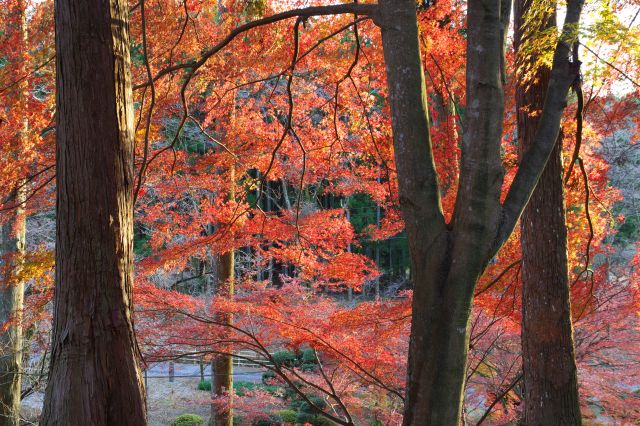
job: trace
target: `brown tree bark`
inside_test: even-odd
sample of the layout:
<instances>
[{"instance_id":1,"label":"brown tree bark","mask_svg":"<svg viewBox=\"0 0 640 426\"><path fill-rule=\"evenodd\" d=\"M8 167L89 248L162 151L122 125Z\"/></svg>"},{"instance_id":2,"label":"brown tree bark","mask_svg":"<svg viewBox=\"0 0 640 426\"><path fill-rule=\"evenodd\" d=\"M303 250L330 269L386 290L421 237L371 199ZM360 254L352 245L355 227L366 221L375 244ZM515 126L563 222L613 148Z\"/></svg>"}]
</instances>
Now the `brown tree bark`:
<instances>
[{"instance_id":1,"label":"brown tree bark","mask_svg":"<svg viewBox=\"0 0 640 426\"><path fill-rule=\"evenodd\" d=\"M542 175L523 213L521 220L522 276L522 352L525 399L524 424L528 426L557 425L580 425L581 421L570 304L567 255L567 232L563 190L562 135L560 135ZM538 66L532 79L526 82L519 77L516 92L518 138L520 156L533 145L539 117L550 80L550 70L544 66ZM514 6L515 35L514 39L516 52L534 33L523 29L527 13L532 6L532 0L516 0ZM538 23L537 31L543 31L555 26L555 13L550 13L547 20ZM535 62L535 57L518 57L518 61Z\"/></svg>"},{"instance_id":2,"label":"brown tree bark","mask_svg":"<svg viewBox=\"0 0 640 426\"><path fill-rule=\"evenodd\" d=\"M211 389L213 398L229 392L229 406L222 409L212 403L211 422L211 426L233 426L233 402L232 398L233 382L233 357L229 354L216 355L211 361L212 375L212 385ZM234 293L234 276L235 272L234 265L235 258L233 250L216 257L218 263L217 268L217 272L216 295L224 297L232 297ZM215 313L215 320L227 324L231 324L232 320L231 316L226 314ZM227 349L231 351L232 347Z\"/></svg>"},{"instance_id":3,"label":"brown tree bark","mask_svg":"<svg viewBox=\"0 0 640 426\"><path fill-rule=\"evenodd\" d=\"M571 50L571 26L578 22L582 7L581 0L569 1L565 28L555 51L551 95L545 99L544 108L532 147L524 158L504 203L500 202L503 173L500 151L504 104L504 42L509 20L510 0L468 0L466 110L461 150L460 180L453 220L447 224L443 216L429 133L428 108L418 38L414 0L381 0L376 20L381 27L394 141L394 150L399 186L399 201L407 233L411 257L414 292L404 417L403 425L458 425L461 419L469 336L469 322L474 289L481 274L511 233L539 178L556 140L569 86L575 77L575 70L568 58Z\"/></svg>"},{"instance_id":4,"label":"brown tree bark","mask_svg":"<svg viewBox=\"0 0 640 426\"><path fill-rule=\"evenodd\" d=\"M57 90L57 158L56 163L57 185L56 274L54 320L50 370L41 425L142 425L146 424L145 399L132 320L133 246L133 120L128 27L128 3L123 0L58 0L55 6Z\"/></svg>"},{"instance_id":5,"label":"brown tree bark","mask_svg":"<svg viewBox=\"0 0 640 426\"><path fill-rule=\"evenodd\" d=\"M212 404L211 409L211 426L233 426L233 358L232 354L233 348L230 344L226 346L226 354L218 354L211 360L212 378L212 384L211 389L213 398L228 393L228 406L223 408ZM235 250L230 250L214 257L216 264L216 273L215 296L230 299L234 297L235 283ZM235 135L237 97L237 91L233 97L233 105L229 119L229 131L226 136ZM215 321L232 326L233 318L231 314L214 312ZM235 166L232 165L229 176L230 184L229 200L235 201Z\"/></svg>"},{"instance_id":6,"label":"brown tree bark","mask_svg":"<svg viewBox=\"0 0 640 426\"><path fill-rule=\"evenodd\" d=\"M5 332L0 333L0 426L18 426L20 413L23 335L21 322L22 316L24 293L24 284L19 275L25 248L26 226L26 212L23 205L26 196L23 182L20 188L16 190L14 198L19 207L9 212L11 218L0 225L0 325L8 322L11 324Z\"/></svg>"}]
</instances>

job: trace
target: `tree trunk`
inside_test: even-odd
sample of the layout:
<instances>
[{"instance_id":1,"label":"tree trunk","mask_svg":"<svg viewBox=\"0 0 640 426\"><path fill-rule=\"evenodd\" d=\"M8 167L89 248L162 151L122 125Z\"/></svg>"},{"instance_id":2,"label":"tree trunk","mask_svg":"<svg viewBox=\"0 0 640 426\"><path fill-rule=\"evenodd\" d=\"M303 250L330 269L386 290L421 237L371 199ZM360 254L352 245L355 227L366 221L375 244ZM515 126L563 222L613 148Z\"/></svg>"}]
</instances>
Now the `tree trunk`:
<instances>
[{"instance_id":1,"label":"tree trunk","mask_svg":"<svg viewBox=\"0 0 640 426\"><path fill-rule=\"evenodd\" d=\"M20 409L22 380L23 342L22 313L24 306L24 282L19 277L26 246L26 218L27 182L21 179L17 184L12 197L16 208L8 212L9 219L0 225L0 305L0 325L10 322L10 327L4 332L0 333L0 426L18 426L20 421ZM19 85L20 94L19 109L24 115L15 158L18 160L21 156L20 150L27 146L29 123L26 112L29 93L28 79L24 79ZM20 15L21 47L26 53L28 36L25 1L19 0L13 12ZM27 73L27 61L23 61L19 68L22 75Z\"/></svg>"},{"instance_id":2,"label":"tree trunk","mask_svg":"<svg viewBox=\"0 0 640 426\"><path fill-rule=\"evenodd\" d=\"M41 425L89 424L94 425L144 425L146 421L144 388L138 364L138 352L132 323L133 245L133 119L128 28L128 3L123 0L57 0L55 12L56 29L57 177L56 283L51 363Z\"/></svg>"},{"instance_id":3,"label":"tree trunk","mask_svg":"<svg viewBox=\"0 0 640 426\"><path fill-rule=\"evenodd\" d=\"M525 398L524 425L535 426L552 424L561 425L580 425L581 421L570 305L567 256L567 232L563 190L562 139L561 134L521 218L522 274L522 350ZM550 70L544 66L539 66L532 80L526 83L520 79L516 90L518 135L520 154L532 146L550 79ZM515 47L517 52L529 35L522 30L527 12L532 4L532 0L516 0L514 9L516 26ZM539 30L543 31L555 25L555 13L550 13L547 22L540 22Z\"/></svg>"},{"instance_id":4,"label":"tree trunk","mask_svg":"<svg viewBox=\"0 0 640 426\"><path fill-rule=\"evenodd\" d=\"M0 283L0 326L7 322L11 324L6 331L0 334L0 426L19 426L22 362L22 316L24 292L24 282L18 277L25 249L26 223L26 213L23 205L26 197L24 183L20 182L20 188L15 191L15 202L19 205L16 209L10 212L11 218L0 226L0 253L1 259L0 264L2 281Z\"/></svg>"},{"instance_id":5,"label":"tree trunk","mask_svg":"<svg viewBox=\"0 0 640 426\"><path fill-rule=\"evenodd\" d=\"M211 388L213 397L219 396L225 393L229 394L228 407L220 408L213 403L211 417L211 426L233 426L233 403L232 399L233 381L233 358L231 354L223 354L214 356L211 363L212 371L212 386ZM218 261L217 276L216 295L226 297L232 297L234 292L234 251L230 251L217 257ZM230 315L225 314L215 313L215 320L221 322L231 324L232 319ZM228 346L227 350L230 352L234 349Z\"/></svg>"},{"instance_id":6,"label":"tree trunk","mask_svg":"<svg viewBox=\"0 0 640 426\"><path fill-rule=\"evenodd\" d=\"M577 65L569 61L575 25L579 22L583 4L581 0L568 0L564 29L555 48L550 86L533 146L522 161L503 204L500 203L503 175L501 148L504 101L504 48L511 7L510 0L469 0L467 12L467 44L466 105L459 183L454 213L450 223L445 223L440 202L439 186L430 139L428 111L416 20L415 0L381 0L375 18L382 32L400 204L410 249L414 290L404 418L404 425L454 426L460 423L469 335L469 321L474 288L484 269L510 235L537 183L556 141L569 87L577 73Z\"/></svg>"},{"instance_id":7,"label":"tree trunk","mask_svg":"<svg viewBox=\"0 0 640 426\"><path fill-rule=\"evenodd\" d=\"M502 174L500 155L500 141L502 128L503 96L501 73L504 34L501 10L507 10L498 0L487 6L474 1L469 3L469 29L468 66L473 69L467 75L467 98L476 100L469 106L468 121L464 137L460 187L452 225L446 225L440 203L439 186L432 155L426 92L419 48L414 0L382 0L381 4L381 25L394 139L394 149L399 185L399 199L409 241L414 289L412 324L410 340L404 425L437 425L450 426L459 424L462 408L469 337L469 320L474 287L488 260L500 213L499 197ZM484 52L482 59L479 54L481 47Z\"/></svg>"}]
</instances>

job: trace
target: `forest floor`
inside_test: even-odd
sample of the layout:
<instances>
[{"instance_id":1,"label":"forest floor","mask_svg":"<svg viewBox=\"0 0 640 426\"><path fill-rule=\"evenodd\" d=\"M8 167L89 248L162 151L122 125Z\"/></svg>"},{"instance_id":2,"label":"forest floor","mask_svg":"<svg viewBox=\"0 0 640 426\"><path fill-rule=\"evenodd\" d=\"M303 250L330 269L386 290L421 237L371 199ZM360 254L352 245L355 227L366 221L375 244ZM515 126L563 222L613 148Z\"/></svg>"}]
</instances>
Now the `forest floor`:
<instances>
[{"instance_id":1,"label":"forest floor","mask_svg":"<svg viewBox=\"0 0 640 426\"><path fill-rule=\"evenodd\" d=\"M206 421L209 417L210 411L210 392L197 390L200 379L200 370L198 364L175 364L174 372L175 376L172 383L168 377L168 363L156 364L148 370L146 380L148 415L148 426L169 426L173 420L181 414L190 413L202 416ZM24 420L24 425L35 425L42 408L44 396L43 392L35 392L22 401L21 414ZM234 367L234 380L257 383L261 382L263 370L246 367ZM210 370L208 367L205 371L205 379L210 380Z\"/></svg>"}]
</instances>

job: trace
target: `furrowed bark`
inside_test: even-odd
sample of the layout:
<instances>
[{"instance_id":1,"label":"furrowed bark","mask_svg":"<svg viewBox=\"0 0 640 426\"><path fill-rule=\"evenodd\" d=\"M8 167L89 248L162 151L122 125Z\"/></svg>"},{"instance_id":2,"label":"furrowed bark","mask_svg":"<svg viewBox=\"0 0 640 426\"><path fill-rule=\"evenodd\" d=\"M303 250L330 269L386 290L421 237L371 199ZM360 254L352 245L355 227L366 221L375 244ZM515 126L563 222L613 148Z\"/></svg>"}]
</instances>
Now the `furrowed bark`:
<instances>
[{"instance_id":1,"label":"furrowed bark","mask_svg":"<svg viewBox=\"0 0 640 426\"><path fill-rule=\"evenodd\" d=\"M128 3L123 0L57 0L55 11L56 30L57 180L56 278L53 334L50 370L41 425L91 424L96 425L146 425L145 400L132 321L133 245L133 119L128 30Z\"/></svg>"},{"instance_id":2,"label":"furrowed bark","mask_svg":"<svg viewBox=\"0 0 640 426\"><path fill-rule=\"evenodd\" d=\"M524 425L535 426L551 424L566 425L581 425L581 420L574 349L569 290L567 254L567 232L563 190L562 135L561 133L542 174L521 218L522 274L522 351L525 398ZM520 156L535 143L535 134L539 121L539 115L549 83L550 73L548 67L537 66L536 73L530 81L524 82L519 78L516 92L518 137ZM514 9L516 27L514 41L516 52L534 34L526 32L523 28L528 11L535 6L531 0L516 0ZM541 22L538 31L542 31L555 27L555 12L548 17L547 22ZM518 58L518 61L535 62L534 58Z\"/></svg>"}]
</instances>

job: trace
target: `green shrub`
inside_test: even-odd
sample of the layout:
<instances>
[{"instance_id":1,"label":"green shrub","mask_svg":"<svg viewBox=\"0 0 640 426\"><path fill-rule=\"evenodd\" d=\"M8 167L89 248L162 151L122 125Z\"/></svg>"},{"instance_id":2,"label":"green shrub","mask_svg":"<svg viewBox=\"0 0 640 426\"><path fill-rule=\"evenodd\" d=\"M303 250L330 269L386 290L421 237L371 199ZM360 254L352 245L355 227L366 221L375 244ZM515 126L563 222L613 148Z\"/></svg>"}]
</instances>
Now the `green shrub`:
<instances>
[{"instance_id":1,"label":"green shrub","mask_svg":"<svg viewBox=\"0 0 640 426\"><path fill-rule=\"evenodd\" d=\"M238 396L243 396L247 393L245 392L247 391L251 392L258 388L258 385L254 383L246 381L234 381L233 386L234 390Z\"/></svg>"},{"instance_id":2,"label":"green shrub","mask_svg":"<svg viewBox=\"0 0 640 426\"><path fill-rule=\"evenodd\" d=\"M314 420L315 421L317 416L314 414L309 413L305 412L298 412L296 416L296 418L295 422L301 424L309 423L314 424Z\"/></svg>"},{"instance_id":3,"label":"green shrub","mask_svg":"<svg viewBox=\"0 0 640 426\"><path fill-rule=\"evenodd\" d=\"M336 426L336 423L329 419L325 417L321 416L317 416L315 420L311 423L315 426Z\"/></svg>"},{"instance_id":4,"label":"green shrub","mask_svg":"<svg viewBox=\"0 0 640 426\"><path fill-rule=\"evenodd\" d=\"M308 398L313 404L321 409L327 408L327 404L324 398L314 395L309 395ZM311 412L315 410L305 401L304 400L300 410L305 411L305 406L306 407L308 407L306 411Z\"/></svg>"},{"instance_id":5,"label":"green shrub","mask_svg":"<svg viewBox=\"0 0 640 426\"><path fill-rule=\"evenodd\" d=\"M252 426L280 426L280 419L275 416L271 416L268 418L264 418L255 420L252 424Z\"/></svg>"},{"instance_id":6,"label":"green shrub","mask_svg":"<svg viewBox=\"0 0 640 426\"><path fill-rule=\"evenodd\" d=\"M275 372L271 371L267 371L262 374L262 381L264 384L268 384L274 379L278 376L277 375Z\"/></svg>"},{"instance_id":7,"label":"green shrub","mask_svg":"<svg viewBox=\"0 0 640 426\"><path fill-rule=\"evenodd\" d=\"M171 426L196 426L204 424L204 420L201 416L193 414L186 413L179 416L171 423Z\"/></svg>"},{"instance_id":8,"label":"green shrub","mask_svg":"<svg viewBox=\"0 0 640 426\"><path fill-rule=\"evenodd\" d=\"M317 360L316 353L313 348L308 348L303 351L302 356L302 360L303 364L317 364Z\"/></svg>"},{"instance_id":9,"label":"green shrub","mask_svg":"<svg viewBox=\"0 0 640 426\"><path fill-rule=\"evenodd\" d=\"M283 366L282 365L290 367L295 367L298 362L296 355L293 351L285 350L280 350L282 351L275 352L272 356L275 364L279 366Z\"/></svg>"},{"instance_id":10,"label":"green shrub","mask_svg":"<svg viewBox=\"0 0 640 426\"><path fill-rule=\"evenodd\" d=\"M211 386L211 381L209 380L203 380L205 381L200 381L198 384L197 389L203 391L211 391L212 387Z\"/></svg>"},{"instance_id":11,"label":"green shrub","mask_svg":"<svg viewBox=\"0 0 640 426\"><path fill-rule=\"evenodd\" d=\"M292 410L281 410L276 413L280 420L284 423L295 423L297 414L296 411Z\"/></svg>"},{"instance_id":12,"label":"green shrub","mask_svg":"<svg viewBox=\"0 0 640 426\"><path fill-rule=\"evenodd\" d=\"M301 401L297 392L291 387L287 385L285 388L284 399L291 400L292 404L297 401ZM297 411L297 408L293 408L293 409Z\"/></svg>"},{"instance_id":13,"label":"green shrub","mask_svg":"<svg viewBox=\"0 0 640 426\"><path fill-rule=\"evenodd\" d=\"M301 365L300 369L305 372L313 372L317 370L318 368L317 364L306 363Z\"/></svg>"},{"instance_id":14,"label":"green shrub","mask_svg":"<svg viewBox=\"0 0 640 426\"><path fill-rule=\"evenodd\" d=\"M283 388L278 386L272 385L260 385L260 388L265 390L269 393L273 395L277 394L281 396L284 393L282 392Z\"/></svg>"}]
</instances>

